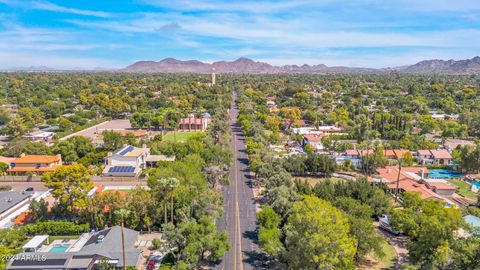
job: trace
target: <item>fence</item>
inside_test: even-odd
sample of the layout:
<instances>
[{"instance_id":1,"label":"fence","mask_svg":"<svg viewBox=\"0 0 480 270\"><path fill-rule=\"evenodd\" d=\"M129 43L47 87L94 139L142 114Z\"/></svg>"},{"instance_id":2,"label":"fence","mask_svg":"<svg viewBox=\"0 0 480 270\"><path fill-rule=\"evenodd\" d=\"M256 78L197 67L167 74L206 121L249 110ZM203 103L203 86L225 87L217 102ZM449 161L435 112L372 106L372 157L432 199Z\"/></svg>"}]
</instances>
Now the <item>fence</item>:
<instances>
[{"instance_id":1,"label":"fence","mask_svg":"<svg viewBox=\"0 0 480 270\"><path fill-rule=\"evenodd\" d=\"M139 182L146 181L146 177L112 177L96 176L92 176L93 180L96 182ZM0 176L0 183L3 182L41 182L41 176L21 176L7 175L3 175L5 176Z\"/></svg>"}]
</instances>

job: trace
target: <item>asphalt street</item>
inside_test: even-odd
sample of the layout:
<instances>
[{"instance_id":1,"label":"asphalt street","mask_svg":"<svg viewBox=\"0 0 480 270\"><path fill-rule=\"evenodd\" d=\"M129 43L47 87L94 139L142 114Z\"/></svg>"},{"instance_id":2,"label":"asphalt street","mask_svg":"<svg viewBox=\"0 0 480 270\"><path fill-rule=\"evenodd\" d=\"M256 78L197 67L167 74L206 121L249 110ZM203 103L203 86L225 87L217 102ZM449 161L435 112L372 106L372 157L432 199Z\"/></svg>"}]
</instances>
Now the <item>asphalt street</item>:
<instances>
[{"instance_id":1,"label":"asphalt street","mask_svg":"<svg viewBox=\"0 0 480 270\"><path fill-rule=\"evenodd\" d=\"M244 137L240 126L237 121L238 109L235 105L236 92L235 94L230 112L230 124L232 131L232 143L234 162L231 168L230 175L230 184L224 188L224 213L218 225L219 229L229 233L230 249L215 269L232 270L262 269L263 254L258 246L257 238L256 212L251 180L248 165L248 158L245 149Z\"/></svg>"}]
</instances>

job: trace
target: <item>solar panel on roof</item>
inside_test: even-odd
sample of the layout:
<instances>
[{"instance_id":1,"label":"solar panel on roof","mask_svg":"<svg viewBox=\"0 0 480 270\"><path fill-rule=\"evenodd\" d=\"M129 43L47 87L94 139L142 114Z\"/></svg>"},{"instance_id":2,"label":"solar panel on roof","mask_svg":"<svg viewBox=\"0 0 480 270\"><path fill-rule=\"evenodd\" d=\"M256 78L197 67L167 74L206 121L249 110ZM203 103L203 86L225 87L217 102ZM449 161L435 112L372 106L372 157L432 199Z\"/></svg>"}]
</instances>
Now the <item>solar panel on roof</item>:
<instances>
[{"instance_id":1,"label":"solar panel on roof","mask_svg":"<svg viewBox=\"0 0 480 270\"><path fill-rule=\"evenodd\" d=\"M135 148L136 147L130 146L127 147L122 151L118 154L120 155L124 155L129 152L133 151Z\"/></svg>"},{"instance_id":2,"label":"solar panel on roof","mask_svg":"<svg viewBox=\"0 0 480 270\"><path fill-rule=\"evenodd\" d=\"M109 171L107 172L134 172L135 168L136 167L130 166L116 166L109 168Z\"/></svg>"}]
</instances>

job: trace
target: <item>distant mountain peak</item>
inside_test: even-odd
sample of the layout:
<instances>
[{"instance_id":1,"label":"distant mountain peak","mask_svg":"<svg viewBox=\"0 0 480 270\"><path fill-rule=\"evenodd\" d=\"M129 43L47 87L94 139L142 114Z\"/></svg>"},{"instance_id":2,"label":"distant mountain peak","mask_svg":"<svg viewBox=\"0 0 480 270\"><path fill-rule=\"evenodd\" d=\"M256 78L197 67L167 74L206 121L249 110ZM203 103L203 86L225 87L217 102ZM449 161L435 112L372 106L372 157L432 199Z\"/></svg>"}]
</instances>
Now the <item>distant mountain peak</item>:
<instances>
[{"instance_id":1,"label":"distant mountain peak","mask_svg":"<svg viewBox=\"0 0 480 270\"><path fill-rule=\"evenodd\" d=\"M121 71L127 72L160 73L209 73L213 71L217 73L347 73L370 72L376 71L375 69L340 67L334 67L330 68L323 64L320 64L312 66L305 64L301 66L296 65L274 66L267 63L256 61L246 57L241 57L232 61L218 61L211 64L206 63L196 60L192 60L184 61L173 58L166 58L158 62L150 61L140 61L128 66Z\"/></svg>"},{"instance_id":2,"label":"distant mountain peak","mask_svg":"<svg viewBox=\"0 0 480 270\"><path fill-rule=\"evenodd\" d=\"M426 60L421 61L413 65L404 67L399 70L410 73L429 73L452 74L480 74L480 56L476 56L471 59L461 60L455 60L451 59L446 61L438 59Z\"/></svg>"}]
</instances>

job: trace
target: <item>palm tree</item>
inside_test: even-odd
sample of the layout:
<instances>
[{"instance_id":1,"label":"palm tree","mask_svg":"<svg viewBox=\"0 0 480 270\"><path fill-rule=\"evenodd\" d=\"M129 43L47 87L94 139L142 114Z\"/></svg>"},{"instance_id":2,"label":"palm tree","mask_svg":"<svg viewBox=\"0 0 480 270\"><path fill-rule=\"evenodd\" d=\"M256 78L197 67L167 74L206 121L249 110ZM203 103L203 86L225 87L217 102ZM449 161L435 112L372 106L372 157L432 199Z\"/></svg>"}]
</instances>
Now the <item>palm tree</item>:
<instances>
[{"instance_id":1,"label":"palm tree","mask_svg":"<svg viewBox=\"0 0 480 270\"><path fill-rule=\"evenodd\" d=\"M116 213L121 219L121 228L122 244L123 262L123 270L126 270L126 255L125 248L124 229L124 221L126 217L130 214L130 211L125 209L120 209L116 211Z\"/></svg>"},{"instance_id":2,"label":"palm tree","mask_svg":"<svg viewBox=\"0 0 480 270\"><path fill-rule=\"evenodd\" d=\"M396 192L395 201L398 202L399 190L399 184L401 172L402 167L404 160L403 158L399 158L398 161L398 172L396 186Z\"/></svg>"},{"instance_id":3,"label":"palm tree","mask_svg":"<svg viewBox=\"0 0 480 270\"><path fill-rule=\"evenodd\" d=\"M170 202L171 220L172 225L174 221L174 216L173 199L173 191L178 185L179 187L180 182L178 179L171 177L172 178L168 178L169 187L170 191Z\"/></svg>"},{"instance_id":4,"label":"palm tree","mask_svg":"<svg viewBox=\"0 0 480 270\"><path fill-rule=\"evenodd\" d=\"M158 190L160 196L163 201L164 220L164 224L166 225L168 221L167 217L167 213L166 196L168 192L169 186L169 182L168 178L162 178L157 180L157 184Z\"/></svg>"}]
</instances>

